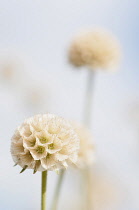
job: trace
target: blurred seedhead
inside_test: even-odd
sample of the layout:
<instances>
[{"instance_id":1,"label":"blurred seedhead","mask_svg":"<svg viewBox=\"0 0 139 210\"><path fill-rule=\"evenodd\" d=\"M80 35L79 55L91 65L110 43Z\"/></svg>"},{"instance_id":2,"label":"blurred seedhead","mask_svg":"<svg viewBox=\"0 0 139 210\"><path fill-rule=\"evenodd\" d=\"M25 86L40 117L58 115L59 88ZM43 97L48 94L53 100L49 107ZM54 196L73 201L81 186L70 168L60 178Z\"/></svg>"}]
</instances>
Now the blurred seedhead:
<instances>
[{"instance_id":1,"label":"blurred seedhead","mask_svg":"<svg viewBox=\"0 0 139 210\"><path fill-rule=\"evenodd\" d=\"M19 104L24 110L24 111L28 111L32 113L32 114L37 112L38 111L48 111L48 104L50 101L50 93L49 96L49 100L47 99L48 95L48 88L46 84L42 84L42 81L35 80L34 75L34 71L38 71L38 69L35 69L35 65L32 60L27 57L22 53L16 52L17 51L6 50L2 50L4 51L0 51L0 79L1 85L4 85L4 88L8 88L8 91L12 91L12 94L14 94L16 99Z\"/></svg>"},{"instance_id":2,"label":"blurred seedhead","mask_svg":"<svg viewBox=\"0 0 139 210\"><path fill-rule=\"evenodd\" d=\"M120 191L121 193L120 185L117 180L116 177L112 176L111 173L106 170L106 168L101 167L103 166L95 165L97 166L93 168L91 176L92 176L92 182L90 187L92 188L92 207L97 210L106 209L115 209L115 207L119 206L121 201L121 196Z\"/></svg>"},{"instance_id":3,"label":"blurred seedhead","mask_svg":"<svg viewBox=\"0 0 139 210\"><path fill-rule=\"evenodd\" d=\"M122 209L123 205L123 201L124 202L128 199L127 190L123 183L119 180L117 176L107 169L103 164L99 162L92 167L91 174L91 180L90 185L91 191L90 189L91 195L92 209L88 209L91 210L106 210L111 209L113 210ZM83 206L83 202L82 202L84 198L80 196L84 194L84 192L82 188L82 179L79 180L80 176L72 171L67 179L67 183L66 183L68 186L69 179L72 178L70 185L69 183L69 188L72 188L72 190L69 189L68 196L66 193L66 189L68 188L65 188L65 195L63 192L63 198L68 200L65 201L67 202L61 202L59 210L60 209L65 209L69 210L73 209L80 210L86 210L86 207ZM78 190L74 190L74 194L72 194L73 192L73 187L74 188ZM71 204L71 200L72 198L72 202ZM70 198L69 200L67 199Z\"/></svg>"},{"instance_id":4,"label":"blurred seedhead","mask_svg":"<svg viewBox=\"0 0 139 210\"><path fill-rule=\"evenodd\" d=\"M26 111L32 112L32 114L38 111L44 112L48 112L49 109L50 99L51 98L50 93L48 86L42 84L36 81L37 82L31 82L29 85L28 83L23 86L21 92L21 98L22 104Z\"/></svg>"},{"instance_id":5,"label":"blurred seedhead","mask_svg":"<svg viewBox=\"0 0 139 210\"><path fill-rule=\"evenodd\" d=\"M95 160L95 147L93 139L93 137L90 130L88 128L81 124L76 122L71 122L71 123L75 130L80 140L80 150L79 150L77 166L81 169L87 169L85 168L90 167L94 164Z\"/></svg>"},{"instance_id":6,"label":"blurred seedhead","mask_svg":"<svg viewBox=\"0 0 139 210\"><path fill-rule=\"evenodd\" d=\"M73 40L69 48L68 54L69 62L76 67L80 67L85 66L92 70L102 69L107 70L117 67L118 64L121 56L121 52L120 45L117 40L111 33L106 31L103 29L93 29L95 30L84 31L78 34Z\"/></svg>"},{"instance_id":7,"label":"blurred seedhead","mask_svg":"<svg viewBox=\"0 0 139 210\"><path fill-rule=\"evenodd\" d=\"M1 84L4 84L8 86L9 87L16 87L20 86L23 82L24 78L24 72L25 74L24 67L24 63L20 56L15 55L17 54L7 53L0 53L0 76Z\"/></svg>"}]
</instances>

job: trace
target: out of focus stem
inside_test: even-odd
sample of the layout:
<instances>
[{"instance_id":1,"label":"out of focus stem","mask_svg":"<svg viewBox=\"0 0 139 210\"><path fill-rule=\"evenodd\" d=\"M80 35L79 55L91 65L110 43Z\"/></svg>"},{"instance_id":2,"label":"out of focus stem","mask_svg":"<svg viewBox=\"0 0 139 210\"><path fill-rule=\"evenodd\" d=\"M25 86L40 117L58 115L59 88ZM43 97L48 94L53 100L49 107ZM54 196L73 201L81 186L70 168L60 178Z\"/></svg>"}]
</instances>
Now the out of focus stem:
<instances>
[{"instance_id":1,"label":"out of focus stem","mask_svg":"<svg viewBox=\"0 0 139 210\"><path fill-rule=\"evenodd\" d=\"M92 106L92 99L93 91L94 80L95 74L93 70L88 69L87 87L86 90L85 100L84 115L84 123L87 127L91 127L91 122ZM85 188L85 210L93 210L92 201L92 184L91 173L90 168L86 168L84 172Z\"/></svg>"},{"instance_id":2,"label":"out of focus stem","mask_svg":"<svg viewBox=\"0 0 139 210\"><path fill-rule=\"evenodd\" d=\"M93 210L92 194L92 186L93 188L92 184L91 169L89 168L88 167L85 171L84 177L85 179L86 193L86 201L85 210Z\"/></svg>"},{"instance_id":3,"label":"out of focus stem","mask_svg":"<svg viewBox=\"0 0 139 210\"><path fill-rule=\"evenodd\" d=\"M86 125L86 126L90 127L91 125L91 115L92 111L91 113L92 107L92 100L94 80L95 75L93 71L93 70L88 69L88 70L87 74L88 73L87 77L88 75L87 82L87 86L85 96L85 100L84 113L83 120Z\"/></svg>"},{"instance_id":4,"label":"out of focus stem","mask_svg":"<svg viewBox=\"0 0 139 210\"><path fill-rule=\"evenodd\" d=\"M63 169L61 169L58 179L55 191L53 200L52 205L52 209L50 210L57 210L58 208L58 204L60 195L61 187L62 189L62 184L65 172L65 170Z\"/></svg>"}]
</instances>

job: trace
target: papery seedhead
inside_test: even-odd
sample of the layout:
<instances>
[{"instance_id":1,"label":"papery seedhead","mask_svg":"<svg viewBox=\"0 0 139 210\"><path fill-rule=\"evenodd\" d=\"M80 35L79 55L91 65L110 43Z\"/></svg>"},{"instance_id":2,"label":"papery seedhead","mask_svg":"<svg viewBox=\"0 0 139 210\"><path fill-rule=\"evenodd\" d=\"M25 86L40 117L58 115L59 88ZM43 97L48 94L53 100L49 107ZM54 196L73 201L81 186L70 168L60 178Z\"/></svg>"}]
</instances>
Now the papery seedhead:
<instances>
[{"instance_id":1,"label":"papery seedhead","mask_svg":"<svg viewBox=\"0 0 139 210\"><path fill-rule=\"evenodd\" d=\"M72 124L80 140L80 147L78 155L78 159L77 164L79 168L82 168L89 167L94 163L95 157L95 147L93 142L93 138L89 129L88 129L84 126L78 123L74 122L72 122Z\"/></svg>"},{"instance_id":2,"label":"papery seedhead","mask_svg":"<svg viewBox=\"0 0 139 210\"><path fill-rule=\"evenodd\" d=\"M52 114L45 114L43 115L37 115L26 120L22 125L18 127L12 139L11 146L11 152L14 162L19 165L24 169L33 169L35 173L37 171L54 170L58 170L62 168L67 168L69 164L75 164L77 161L79 146L79 139L77 135L72 127L69 122L60 117L56 116Z\"/></svg>"},{"instance_id":3,"label":"papery seedhead","mask_svg":"<svg viewBox=\"0 0 139 210\"><path fill-rule=\"evenodd\" d=\"M69 60L71 64L77 67L86 66L93 70L95 70L99 68L104 69L109 69L115 67L116 67L119 62L121 53L120 47L118 42L113 35L112 35L104 30L100 29L96 29L96 30L89 31L85 31L85 32L78 35L72 42L69 49L69 55L68 53Z\"/></svg>"}]
</instances>

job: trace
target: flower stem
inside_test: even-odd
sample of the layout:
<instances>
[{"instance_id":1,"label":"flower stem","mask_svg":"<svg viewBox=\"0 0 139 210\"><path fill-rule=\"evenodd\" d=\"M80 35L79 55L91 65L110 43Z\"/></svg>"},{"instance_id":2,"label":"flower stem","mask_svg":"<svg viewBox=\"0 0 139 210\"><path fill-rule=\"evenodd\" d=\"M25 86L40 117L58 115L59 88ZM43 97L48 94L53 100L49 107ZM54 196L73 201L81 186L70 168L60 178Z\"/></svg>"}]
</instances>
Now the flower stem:
<instances>
[{"instance_id":1,"label":"flower stem","mask_svg":"<svg viewBox=\"0 0 139 210\"><path fill-rule=\"evenodd\" d=\"M41 210L46 210L46 195L47 181L47 171L43 171L42 173L42 177L41 192Z\"/></svg>"},{"instance_id":2,"label":"flower stem","mask_svg":"<svg viewBox=\"0 0 139 210\"><path fill-rule=\"evenodd\" d=\"M88 75L87 82L87 86L85 98L85 102L84 113L84 118L83 120L87 127L88 125L88 128L91 124L91 117L92 101L93 85L94 76L95 76L94 72L92 70L88 69L88 73L87 77Z\"/></svg>"},{"instance_id":3,"label":"flower stem","mask_svg":"<svg viewBox=\"0 0 139 210\"><path fill-rule=\"evenodd\" d=\"M93 82L95 74L94 73L92 70L88 69L88 71L87 86L85 98L84 116L84 123L85 123L87 127L91 127L91 119L92 103L93 86L94 85ZM85 192L86 196L85 197L85 201L86 205L85 205L87 210L93 209L92 202L92 188L91 183L92 185L91 176L91 172L89 168L86 168L84 172L86 173L83 173L85 182L85 189L86 187Z\"/></svg>"},{"instance_id":4,"label":"flower stem","mask_svg":"<svg viewBox=\"0 0 139 210\"><path fill-rule=\"evenodd\" d=\"M66 171L62 169L60 172L57 183L54 195L54 198L52 204L52 210L57 210L58 206L58 204L60 193L61 188L64 176L65 172Z\"/></svg>"},{"instance_id":5,"label":"flower stem","mask_svg":"<svg viewBox=\"0 0 139 210\"><path fill-rule=\"evenodd\" d=\"M93 195L92 188L92 181L91 172L90 168L87 168L86 171L86 176L85 174L86 180L86 191L87 189L86 194L86 201L87 199L86 204L86 209L88 210L92 209L90 210L93 210L92 193Z\"/></svg>"}]
</instances>

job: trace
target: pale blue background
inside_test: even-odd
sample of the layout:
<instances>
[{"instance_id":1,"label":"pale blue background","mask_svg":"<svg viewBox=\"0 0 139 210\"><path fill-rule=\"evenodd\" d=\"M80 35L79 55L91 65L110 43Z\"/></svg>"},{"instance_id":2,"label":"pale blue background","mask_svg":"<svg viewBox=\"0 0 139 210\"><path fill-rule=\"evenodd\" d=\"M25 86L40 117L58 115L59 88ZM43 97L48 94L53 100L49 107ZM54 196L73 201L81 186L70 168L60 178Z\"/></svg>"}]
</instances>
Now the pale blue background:
<instances>
[{"instance_id":1,"label":"pale blue background","mask_svg":"<svg viewBox=\"0 0 139 210\"><path fill-rule=\"evenodd\" d=\"M123 59L120 68L116 74L99 72L96 76L94 97L93 102L93 120L92 127L97 149L98 161L105 165L105 170L110 172L110 179L116 180L121 200L116 202L110 207L102 208L102 210L139 210L139 102L139 25L138 21L139 17L139 3L135 0L130 1L126 0L61 0L57 1L51 0L4 0L0 0L0 49L1 55L4 50L12 52L23 53L33 64L35 68L29 68L27 73L31 76L25 80L29 83L30 77L41 83L48 85L51 92L51 106L47 107L46 111L54 112L68 118L78 120L82 119L83 102L85 89L86 75L86 71L74 71L73 67L67 65L66 54L66 50L71 39L80 29L88 28L92 28L96 26L101 26L113 32L119 40L123 49ZM10 139L14 130L27 116L31 116L36 111L25 111L21 105L18 99L10 88L6 90L5 86L1 85L0 95L1 101L0 110L0 137L1 141L0 152L0 210L35 210L39 209L40 183L40 173L33 176L30 170L21 175L19 173L20 167L13 168L13 162L10 155ZM50 173L49 177L48 194L49 194L48 203L50 204L55 177L55 173ZM68 179L64 191L68 194L70 190L72 194L71 199L74 197L74 188L69 186Z\"/></svg>"}]
</instances>

